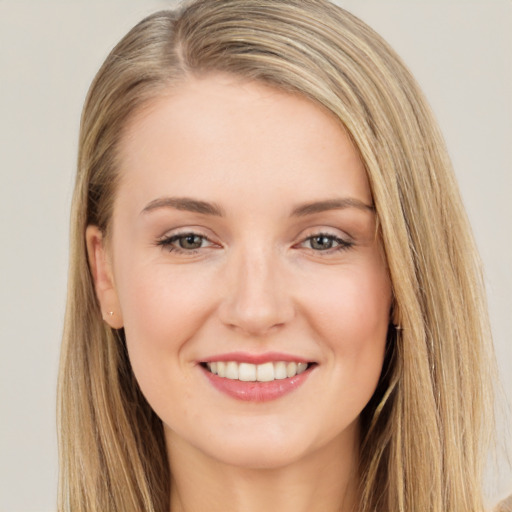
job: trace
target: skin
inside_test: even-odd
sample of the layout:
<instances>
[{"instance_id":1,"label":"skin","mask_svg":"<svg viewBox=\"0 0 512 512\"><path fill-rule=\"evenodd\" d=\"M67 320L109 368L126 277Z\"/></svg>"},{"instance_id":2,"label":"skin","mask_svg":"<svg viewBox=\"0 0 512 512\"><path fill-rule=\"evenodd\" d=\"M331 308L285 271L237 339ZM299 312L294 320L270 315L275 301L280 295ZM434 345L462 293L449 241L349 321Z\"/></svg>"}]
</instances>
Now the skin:
<instances>
[{"instance_id":1,"label":"skin","mask_svg":"<svg viewBox=\"0 0 512 512\"><path fill-rule=\"evenodd\" d=\"M87 229L87 243L98 296L107 322L114 328L124 327L133 371L146 398L163 422L173 478L171 499L172 511L313 511L350 510L354 507L359 436L358 417L375 390L382 369L391 302L391 289L363 163L337 119L303 97L224 75L214 75L190 81L158 98L135 116L127 127L120 149L122 180L115 199L111 236L106 242L95 225ZM255 354L280 351L315 363L303 385L284 396L264 403L244 402L220 392L211 385L200 362L210 357L234 351ZM223 216L180 209L153 201L169 197L184 197L216 204ZM299 205L350 198L348 204L292 215ZM184 239L168 239L179 234L197 233L198 249L179 248Z\"/></svg>"}]
</instances>

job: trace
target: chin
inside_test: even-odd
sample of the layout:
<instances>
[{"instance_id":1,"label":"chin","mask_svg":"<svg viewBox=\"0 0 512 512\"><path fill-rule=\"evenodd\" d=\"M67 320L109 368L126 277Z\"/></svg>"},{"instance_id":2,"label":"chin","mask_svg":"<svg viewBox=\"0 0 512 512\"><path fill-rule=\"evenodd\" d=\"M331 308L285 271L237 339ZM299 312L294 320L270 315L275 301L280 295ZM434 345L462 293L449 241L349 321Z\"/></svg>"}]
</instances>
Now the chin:
<instances>
[{"instance_id":1,"label":"chin","mask_svg":"<svg viewBox=\"0 0 512 512\"><path fill-rule=\"evenodd\" d=\"M342 450L347 440L353 447L354 441L354 432L352 428L345 429L346 436L335 430L319 431L309 428L307 421L289 421L284 424L277 422L273 423L270 417L265 421L255 422L253 417L246 425L242 422L219 429L210 430L207 442L199 437L183 439L187 444L195 446L196 454L205 456L211 460L223 465L239 468L256 470L261 469L278 469L288 467L296 463L309 460L313 461L318 456L323 459L326 453L332 454L333 450Z\"/></svg>"},{"instance_id":2,"label":"chin","mask_svg":"<svg viewBox=\"0 0 512 512\"><path fill-rule=\"evenodd\" d=\"M268 439L260 443L249 442L224 444L221 450L210 451L209 456L222 464L243 469L257 470L266 469L280 469L291 465L307 455L307 451L303 447L299 448L288 443L282 443L276 444Z\"/></svg>"}]
</instances>

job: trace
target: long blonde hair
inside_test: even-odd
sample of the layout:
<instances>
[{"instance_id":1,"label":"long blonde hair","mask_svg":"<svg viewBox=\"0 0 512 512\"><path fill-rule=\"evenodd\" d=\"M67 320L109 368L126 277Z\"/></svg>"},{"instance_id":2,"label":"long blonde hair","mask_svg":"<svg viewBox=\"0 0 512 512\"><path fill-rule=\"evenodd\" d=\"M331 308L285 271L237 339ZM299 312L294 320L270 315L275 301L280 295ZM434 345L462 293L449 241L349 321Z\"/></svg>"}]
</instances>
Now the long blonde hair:
<instances>
[{"instance_id":1,"label":"long blonde hair","mask_svg":"<svg viewBox=\"0 0 512 512\"><path fill-rule=\"evenodd\" d=\"M353 15L323 0L195 0L178 10L157 12L136 25L111 52L91 85L82 116L77 177L72 210L71 252L68 297L59 382L60 511L134 511L161 512L169 510L170 477L161 422L144 399L133 376L125 347L123 330L113 331L102 320L87 260L84 229L92 223L108 234L119 169L116 150L127 120L148 101L191 76L219 71L263 82L286 91L303 94L338 117L355 143L367 170L394 292L393 320L401 329L390 331L387 356L379 386L361 416L360 511L443 512L482 511L481 476L493 414L492 386L493 359L480 264L444 143L422 93L401 60L377 34Z\"/></svg>"}]
</instances>

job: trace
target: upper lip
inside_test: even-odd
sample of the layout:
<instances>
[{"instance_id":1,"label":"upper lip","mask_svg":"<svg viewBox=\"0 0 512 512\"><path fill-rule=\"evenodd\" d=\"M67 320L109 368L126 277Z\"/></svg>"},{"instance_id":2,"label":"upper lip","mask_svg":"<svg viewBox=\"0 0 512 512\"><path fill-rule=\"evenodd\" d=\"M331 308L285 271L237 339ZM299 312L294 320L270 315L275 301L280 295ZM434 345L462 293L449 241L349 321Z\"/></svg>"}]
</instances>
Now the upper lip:
<instances>
[{"instance_id":1,"label":"upper lip","mask_svg":"<svg viewBox=\"0 0 512 512\"><path fill-rule=\"evenodd\" d=\"M229 352L231 353L218 354L200 361L203 363L207 363L223 361L232 361L240 363L261 364L268 362L275 362L280 361L302 363L311 363L311 361L299 356L284 353L270 352L259 354L253 354L241 352Z\"/></svg>"}]
</instances>

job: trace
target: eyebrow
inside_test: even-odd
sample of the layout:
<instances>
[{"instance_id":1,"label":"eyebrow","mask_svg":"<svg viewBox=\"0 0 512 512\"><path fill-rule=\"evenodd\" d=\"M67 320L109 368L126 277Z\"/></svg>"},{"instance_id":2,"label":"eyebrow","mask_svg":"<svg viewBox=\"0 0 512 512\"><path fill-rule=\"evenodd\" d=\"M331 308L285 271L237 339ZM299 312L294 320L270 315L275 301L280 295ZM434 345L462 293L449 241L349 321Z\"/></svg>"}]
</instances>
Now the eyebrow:
<instances>
[{"instance_id":1,"label":"eyebrow","mask_svg":"<svg viewBox=\"0 0 512 512\"><path fill-rule=\"evenodd\" d=\"M179 210L188 211L205 215L224 216L224 212L221 207L213 203L208 202L185 197L164 197L162 198L158 198L150 202L140 213L143 214L162 208L173 208Z\"/></svg>"},{"instance_id":2,"label":"eyebrow","mask_svg":"<svg viewBox=\"0 0 512 512\"><path fill-rule=\"evenodd\" d=\"M293 209L292 216L299 217L320 213L331 210L351 208L356 208L361 210L375 212L375 207L355 198L337 198L311 202L299 205Z\"/></svg>"},{"instance_id":3,"label":"eyebrow","mask_svg":"<svg viewBox=\"0 0 512 512\"><path fill-rule=\"evenodd\" d=\"M218 204L185 197L163 197L153 200L147 204L141 212L142 215L158 209L165 208L170 208L202 214L222 217L225 216L224 210ZM375 207L355 198L336 198L311 202L296 206L292 211L291 216L296 217L301 217L331 210L351 208L355 208L367 211L375 212Z\"/></svg>"}]
</instances>

